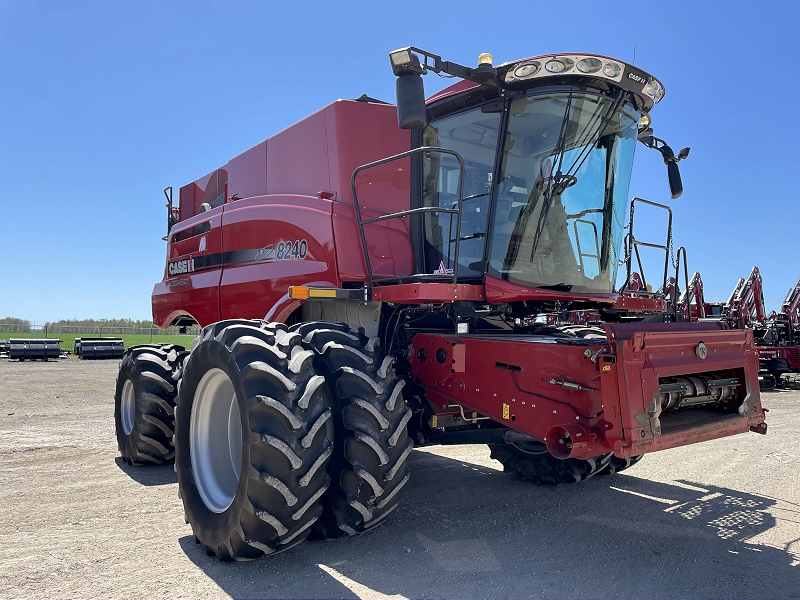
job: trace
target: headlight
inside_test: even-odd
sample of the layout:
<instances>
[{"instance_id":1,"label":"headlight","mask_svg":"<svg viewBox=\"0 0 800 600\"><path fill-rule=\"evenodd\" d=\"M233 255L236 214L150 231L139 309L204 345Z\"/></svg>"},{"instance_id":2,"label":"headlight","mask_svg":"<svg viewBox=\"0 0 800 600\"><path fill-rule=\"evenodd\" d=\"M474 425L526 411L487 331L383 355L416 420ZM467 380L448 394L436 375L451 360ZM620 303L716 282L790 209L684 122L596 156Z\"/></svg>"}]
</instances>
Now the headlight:
<instances>
[{"instance_id":1,"label":"headlight","mask_svg":"<svg viewBox=\"0 0 800 600\"><path fill-rule=\"evenodd\" d=\"M663 88L659 82L654 79L650 79L643 89L643 93L651 97L657 102L663 97L664 92Z\"/></svg>"},{"instance_id":2,"label":"headlight","mask_svg":"<svg viewBox=\"0 0 800 600\"><path fill-rule=\"evenodd\" d=\"M545 69L552 73L561 73L566 72L572 69L575 63L570 59L566 58L557 58L549 61L545 64Z\"/></svg>"},{"instance_id":3,"label":"headlight","mask_svg":"<svg viewBox=\"0 0 800 600\"><path fill-rule=\"evenodd\" d=\"M514 70L514 76L518 78L523 78L528 77L537 73L540 68L540 64L537 62L529 62L531 63L526 63L519 66Z\"/></svg>"},{"instance_id":4,"label":"headlight","mask_svg":"<svg viewBox=\"0 0 800 600\"><path fill-rule=\"evenodd\" d=\"M619 76L621 71L621 66L615 63L609 62L604 65L602 70L603 74L610 78L615 78Z\"/></svg>"},{"instance_id":5,"label":"headlight","mask_svg":"<svg viewBox=\"0 0 800 600\"><path fill-rule=\"evenodd\" d=\"M602 62L596 58L584 58L578 61L577 66L578 70L586 74L590 74L599 71L602 66Z\"/></svg>"}]
</instances>

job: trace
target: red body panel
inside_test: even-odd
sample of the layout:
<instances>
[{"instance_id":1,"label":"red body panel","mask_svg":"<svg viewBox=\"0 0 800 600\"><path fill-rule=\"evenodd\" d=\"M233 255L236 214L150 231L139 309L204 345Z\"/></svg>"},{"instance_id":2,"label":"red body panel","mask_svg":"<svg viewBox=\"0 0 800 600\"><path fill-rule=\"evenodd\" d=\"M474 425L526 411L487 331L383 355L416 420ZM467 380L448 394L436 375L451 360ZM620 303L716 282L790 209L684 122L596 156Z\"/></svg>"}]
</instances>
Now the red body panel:
<instances>
[{"instance_id":1,"label":"red body panel","mask_svg":"<svg viewBox=\"0 0 800 600\"><path fill-rule=\"evenodd\" d=\"M314 282L318 285L339 286L335 265L331 220L331 201L309 196L274 195L247 199L229 205L225 208L222 227L226 259L220 285L220 318L261 318L287 294L288 286ZM284 251L278 260L280 243L294 246L298 242L298 256ZM304 240L307 248L305 258L299 257L299 246Z\"/></svg>"},{"instance_id":2,"label":"red body panel","mask_svg":"<svg viewBox=\"0 0 800 600\"><path fill-rule=\"evenodd\" d=\"M479 301L484 300L484 287L476 285L437 283L410 283L373 288L373 301L380 301L412 304L427 303L448 303L456 301Z\"/></svg>"}]
</instances>

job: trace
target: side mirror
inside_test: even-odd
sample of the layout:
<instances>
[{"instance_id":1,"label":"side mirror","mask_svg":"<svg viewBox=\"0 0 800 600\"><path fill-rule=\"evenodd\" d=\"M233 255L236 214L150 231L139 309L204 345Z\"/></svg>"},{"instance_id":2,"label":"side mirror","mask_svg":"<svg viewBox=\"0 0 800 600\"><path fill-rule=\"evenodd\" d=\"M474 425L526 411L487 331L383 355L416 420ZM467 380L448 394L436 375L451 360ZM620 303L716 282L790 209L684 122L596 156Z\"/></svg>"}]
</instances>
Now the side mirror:
<instances>
[{"instance_id":1,"label":"side mirror","mask_svg":"<svg viewBox=\"0 0 800 600\"><path fill-rule=\"evenodd\" d=\"M427 122L424 86L421 75L417 73L409 73L398 77L396 84L396 89L398 124L401 129L425 129Z\"/></svg>"},{"instance_id":2,"label":"side mirror","mask_svg":"<svg viewBox=\"0 0 800 600\"><path fill-rule=\"evenodd\" d=\"M644 145L660 152L667 167L670 190L672 199L676 199L681 196L683 189L682 181L679 168L677 163L689 156L690 148L686 147L680 150L677 156L671 148L662 140L653 136L650 129L641 132L638 138Z\"/></svg>"},{"instance_id":3,"label":"side mirror","mask_svg":"<svg viewBox=\"0 0 800 600\"><path fill-rule=\"evenodd\" d=\"M668 177L671 195L671 199L676 199L681 196L683 189L682 181L679 168L677 162L669 161L667 163Z\"/></svg>"}]
</instances>

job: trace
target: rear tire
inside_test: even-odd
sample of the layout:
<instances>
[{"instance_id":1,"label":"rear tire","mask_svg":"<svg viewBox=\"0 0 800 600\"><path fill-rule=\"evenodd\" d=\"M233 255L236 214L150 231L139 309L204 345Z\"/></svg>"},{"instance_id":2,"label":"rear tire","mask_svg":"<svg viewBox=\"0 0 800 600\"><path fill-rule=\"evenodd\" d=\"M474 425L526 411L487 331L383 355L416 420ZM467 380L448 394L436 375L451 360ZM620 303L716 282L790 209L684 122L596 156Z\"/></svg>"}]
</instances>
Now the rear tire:
<instances>
[{"instance_id":1,"label":"rear tire","mask_svg":"<svg viewBox=\"0 0 800 600\"><path fill-rule=\"evenodd\" d=\"M336 444L330 471L332 483L324 499L324 511L316 527L316 534L328 538L361 533L381 523L399 504L401 490L410 479L406 460L413 447L407 428L412 413L401 396L405 381L397 377L394 370L394 358L385 356L377 338L367 338L342 323L313 322L294 326L292 330L302 336L304 346L316 352L318 369L325 374L333 401Z\"/></svg>"},{"instance_id":2,"label":"rear tire","mask_svg":"<svg viewBox=\"0 0 800 600\"><path fill-rule=\"evenodd\" d=\"M554 485L578 482L593 477L607 468L613 455L610 453L584 460L576 459L557 459L548 452L542 443L540 449L536 449L535 453L525 451L511 444L489 444L492 458L499 461L504 466L504 471L516 474L519 479L533 482L540 485Z\"/></svg>"},{"instance_id":3,"label":"rear tire","mask_svg":"<svg viewBox=\"0 0 800 600\"><path fill-rule=\"evenodd\" d=\"M117 377L115 397L115 423L118 445L122 458L130 465L147 465L160 464L173 460L174 450L172 439L174 427L174 410L177 393L177 383L180 378L183 362L187 354L182 346L163 344L137 346L129 349L123 356Z\"/></svg>"},{"instance_id":4,"label":"rear tire","mask_svg":"<svg viewBox=\"0 0 800 600\"><path fill-rule=\"evenodd\" d=\"M300 346L300 336L289 334L285 325L241 320L216 323L204 329L185 365L176 412L176 470L187 521L191 525L196 541L220 560L245 560L287 549L303 541L322 512L320 499L330 482L327 470L333 450L333 427L328 391L323 377L314 369L314 354Z\"/></svg>"}]
</instances>

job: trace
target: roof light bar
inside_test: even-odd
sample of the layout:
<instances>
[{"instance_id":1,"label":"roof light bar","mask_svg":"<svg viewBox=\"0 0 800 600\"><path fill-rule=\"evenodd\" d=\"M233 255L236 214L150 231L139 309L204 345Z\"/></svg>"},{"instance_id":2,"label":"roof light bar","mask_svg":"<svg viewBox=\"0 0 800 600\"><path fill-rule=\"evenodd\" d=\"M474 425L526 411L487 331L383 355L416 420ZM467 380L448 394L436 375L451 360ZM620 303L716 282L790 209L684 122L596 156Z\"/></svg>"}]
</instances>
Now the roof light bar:
<instances>
[{"instance_id":1,"label":"roof light bar","mask_svg":"<svg viewBox=\"0 0 800 600\"><path fill-rule=\"evenodd\" d=\"M566 75L595 77L619 83L625 88L647 97L654 103L660 102L664 94L664 87L660 81L637 68L619 61L601 56L568 54L552 56L528 60L510 66L503 78L505 84L515 84L537 79Z\"/></svg>"}]
</instances>

